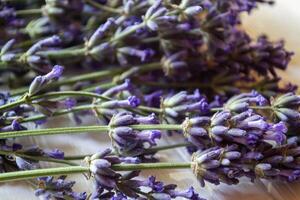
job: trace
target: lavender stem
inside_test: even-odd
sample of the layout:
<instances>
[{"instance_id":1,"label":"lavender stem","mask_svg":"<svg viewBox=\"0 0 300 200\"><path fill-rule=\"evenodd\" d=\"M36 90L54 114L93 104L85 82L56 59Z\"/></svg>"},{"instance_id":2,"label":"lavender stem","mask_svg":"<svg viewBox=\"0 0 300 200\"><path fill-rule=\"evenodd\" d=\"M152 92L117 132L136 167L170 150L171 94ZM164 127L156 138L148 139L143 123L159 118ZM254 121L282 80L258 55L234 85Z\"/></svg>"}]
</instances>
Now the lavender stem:
<instances>
[{"instance_id":1,"label":"lavender stem","mask_svg":"<svg viewBox=\"0 0 300 200\"><path fill-rule=\"evenodd\" d=\"M35 9L31 9L21 10L16 10L16 12L15 12L17 16L32 15L38 15L42 14L42 10L39 8Z\"/></svg>"},{"instance_id":2,"label":"lavender stem","mask_svg":"<svg viewBox=\"0 0 300 200\"><path fill-rule=\"evenodd\" d=\"M31 156L16 152L6 151L0 150L0 155L12 156L16 156L20 157L25 158L36 161L40 161L56 163L65 164L72 166L77 166L77 164L66 160L61 159L57 159L51 158L40 156Z\"/></svg>"},{"instance_id":3,"label":"lavender stem","mask_svg":"<svg viewBox=\"0 0 300 200\"><path fill-rule=\"evenodd\" d=\"M78 134L86 132L103 133L103 131L109 131L111 127L104 125L102 126L89 126L71 127L51 128L45 129L41 129L29 130L19 131L1 132L0 135L0 139L9 138L21 137L28 136L40 136L45 135L66 134ZM136 130L167 130L171 131L172 130L177 131L182 130L182 125L174 124L151 124L147 125L131 125L127 127L129 127Z\"/></svg>"},{"instance_id":4,"label":"lavender stem","mask_svg":"<svg viewBox=\"0 0 300 200\"><path fill-rule=\"evenodd\" d=\"M180 143L171 145L166 145L155 147L150 148L145 150L145 154L153 152L155 152L167 150L183 147L185 147L191 144L187 142L184 143ZM78 155L66 156L65 155L64 160L81 160L85 158L86 157L92 156L90 155L92 154L87 154L85 155Z\"/></svg>"},{"instance_id":5,"label":"lavender stem","mask_svg":"<svg viewBox=\"0 0 300 200\"><path fill-rule=\"evenodd\" d=\"M0 182L4 182L15 181L32 179L34 178L46 176L67 175L67 174L88 173L89 171L89 167L77 166L72 166L68 167L62 167L52 168L21 171L4 173L0 174ZM175 163L169 162L165 162L167 163L154 163L132 164L116 164L111 167L113 170L120 171L146 170L155 169L181 169L190 168L190 162Z\"/></svg>"}]
</instances>

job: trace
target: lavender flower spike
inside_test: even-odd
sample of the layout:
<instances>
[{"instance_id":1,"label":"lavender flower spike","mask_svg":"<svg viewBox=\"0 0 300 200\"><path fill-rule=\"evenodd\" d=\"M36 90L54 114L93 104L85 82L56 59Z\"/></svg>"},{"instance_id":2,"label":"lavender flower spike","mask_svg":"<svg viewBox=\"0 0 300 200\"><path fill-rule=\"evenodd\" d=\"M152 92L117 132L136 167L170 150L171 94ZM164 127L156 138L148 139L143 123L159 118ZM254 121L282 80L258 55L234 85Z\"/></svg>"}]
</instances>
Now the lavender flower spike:
<instances>
[{"instance_id":1,"label":"lavender flower spike","mask_svg":"<svg viewBox=\"0 0 300 200\"><path fill-rule=\"evenodd\" d=\"M161 132L158 130L151 130L137 131L128 126L135 124L143 124L144 122L147 124L151 123L155 123L158 121L150 117L150 121L148 118L138 116L134 116L132 113L126 112L120 112L114 116L111 120L109 124L110 128L109 134L111 138L113 146L118 154L125 156L135 156L142 155L145 151L148 148L156 145L156 140L161 139Z\"/></svg>"},{"instance_id":2,"label":"lavender flower spike","mask_svg":"<svg viewBox=\"0 0 300 200\"><path fill-rule=\"evenodd\" d=\"M86 200L87 196L86 192L80 193L74 192L72 188L74 186L75 182L76 181L67 181L65 176L61 176L57 179L56 180L52 177L48 176L49 177L42 177L38 178L38 189L35 190L35 195L42 198L46 200L55 199L59 200L68 198L76 200Z\"/></svg>"},{"instance_id":3,"label":"lavender flower spike","mask_svg":"<svg viewBox=\"0 0 300 200\"><path fill-rule=\"evenodd\" d=\"M55 65L50 72L45 75L41 76L37 76L32 82L29 87L29 96L31 96L37 93L45 86L51 82L58 79L61 75L62 75L64 67L57 65Z\"/></svg>"}]
</instances>

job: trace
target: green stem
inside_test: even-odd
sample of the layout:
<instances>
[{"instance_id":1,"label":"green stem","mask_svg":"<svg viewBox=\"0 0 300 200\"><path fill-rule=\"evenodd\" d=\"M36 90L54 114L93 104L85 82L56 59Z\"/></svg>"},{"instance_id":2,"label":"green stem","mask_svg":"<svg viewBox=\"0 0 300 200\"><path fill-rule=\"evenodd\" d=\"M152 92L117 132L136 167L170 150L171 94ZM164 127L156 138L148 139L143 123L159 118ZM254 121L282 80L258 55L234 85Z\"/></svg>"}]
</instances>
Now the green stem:
<instances>
[{"instance_id":1,"label":"green stem","mask_svg":"<svg viewBox=\"0 0 300 200\"><path fill-rule=\"evenodd\" d=\"M48 176L63 175L81 173L85 173L89 171L89 169L88 167L76 166L72 166L70 167L60 167L56 168L40 169L23 171L11 172L5 173L1 173L0 176L0 182L16 181L21 180L26 180L35 178L39 177Z\"/></svg>"},{"instance_id":2,"label":"green stem","mask_svg":"<svg viewBox=\"0 0 300 200\"><path fill-rule=\"evenodd\" d=\"M156 152L161 151L173 149L178 148L185 147L191 144L187 142L183 142L185 143L180 143L171 145L167 145L155 147L147 149L146 150L145 152L148 153Z\"/></svg>"},{"instance_id":3,"label":"green stem","mask_svg":"<svg viewBox=\"0 0 300 200\"><path fill-rule=\"evenodd\" d=\"M112 169L118 171L126 171L141 170L160 169L181 169L190 168L190 162L182 163L163 162L159 162L161 163L150 163L132 164L117 164L112 166Z\"/></svg>"},{"instance_id":4,"label":"green stem","mask_svg":"<svg viewBox=\"0 0 300 200\"><path fill-rule=\"evenodd\" d=\"M122 13L122 11L118 9L117 9L107 6L100 4L92 0L86 0L84 1L91 5L95 7L104 11L105 11L118 14Z\"/></svg>"},{"instance_id":5,"label":"green stem","mask_svg":"<svg viewBox=\"0 0 300 200\"><path fill-rule=\"evenodd\" d=\"M53 117L59 116L71 113L74 113L79 111L95 109L96 108L100 109L103 107L100 105L87 104L89 105L84 105L76 106L70 109L62 109L58 111L52 113L50 117ZM47 116L42 114L38 114L40 115L35 115L30 117L17 119L20 122L24 122L22 123L37 121L37 120L41 120L49 118L49 116ZM159 113L160 109L156 108L148 107L144 106L140 106L136 109L152 113ZM11 125L12 119L11 120L7 120L6 119L5 124L9 125L10 123Z\"/></svg>"},{"instance_id":6,"label":"green stem","mask_svg":"<svg viewBox=\"0 0 300 200\"><path fill-rule=\"evenodd\" d=\"M111 100L111 99L102 95L100 95L96 93L81 91L59 91L57 92L51 92L39 95L34 96L30 99L32 100L36 100L46 98L50 98L67 97L83 97L96 98L104 100Z\"/></svg>"},{"instance_id":7,"label":"green stem","mask_svg":"<svg viewBox=\"0 0 300 200\"><path fill-rule=\"evenodd\" d=\"M16 10L16 12L15 12L17 16L32 15L38 15L42 14L42 10L39 8L35 9L31 9L21 10Z\"/></svg>"},{"instance_id":8,"label":"green stem","mask_svg":"<svg viewBox=\"0 0 300 200\"><path fill-rule=\"evenodd\" d=\"M184 147L188 146L190 143L178 143L180 144L167 145L156 147L150 148L145 150L145 154L150 153L161 151L173 149L177 148ZM85 155L81 155L65 156L64 159L67 160L82 160L86 157L88 157L92 156L91 154L87 154Z\"/></svg>"},{"instance_id":9,"label":"green stem","mask_svg":"<svg viewBox=\"0 0 300 200\"><path fill-rule=\"evenodd\" d=\"M262 110L271 110L274 109L270 106L250 106L251 109Z\"/></svg>"},{"instance_id":10,"label":"green stem","mask_svg":"<svg viewBox=\"0 0 300 200\"><path fill-rule=\"evenodd\" d=\"M48 57L50 59L62 59L74 57L78 57L84 56L86 52L85 48L81 48L77 49L67 49L57 50L53 50L38 52L35 54L40 55L46 57Z\"/></svg>"},{"instance_id":11,"label":"green stem","mask_svg":"<svg viewBox=\"0 0 300 200\"><path fill-rule=\"evenodd\" d=\"M112 66L111 69L104 70L97 72L87 73L82 75L78 75L73 77L68 77L60 80L56 82L53 82L47 85L44 89L56 88L57 87L64 85L70 85L78 82L96 80L102 80L110 78L114 76L122 73L131 68L131 66L129 67L124 67L120 68L119 66ZM140 72L143 73L160 68L160 62L156 62L152 63L149 63L137 66L132 66L134 67L138 67ZM12 96L21 95L28 91L28 87L24 87L19 89L13 90L11 94ZM95 86L90 88L84 90L90 91L94 90L97 86L96 84ZM116 83L113 84L116 85Z\"/></svg>"},{"instance_id":12,"label":"green stem","mask_svg":"<svg viewBox=\"0 0 300 200\"><path fill-rule=\"evenodd\" d=\"M125 30L120 33L111 39L110 42L112 42L120 40L131 34L136 32L139 29L144 27L145 25L145 23L141 23L136 25L131 26L131 28Z\"/></svg>"},{"instance_id":13,"label":"green stem","mask_svg":"<svg viewBox=\"0 0 300 200\"><path fill-rule=\"evenodd\" d=\"M270 106L249 106L249 108L256 110L272 110L274 109ZM212 111L210 112L215 112L222 111L227 108L221 107L215 107L217 108L213 108L209 109Z\"/></svg>"},{"instance_id":14,"label":"green stem","mask_svg":"<svg viewBox=\"0 0 300 200\"><path fill-rule=\"evenodd\" d=\"M0 155L12 156L10 155L12 155L20 157L25 158L36 161L41 161L57 163L70 165L71 166L77 166L77 164L66 160L60 159L56 159L47 157L39 156L32 156L17 152L5 151L0 150Z\"/></svg>"},{"instance_id":15,"label":"green stem","mask_svg":"<svg viewBox=\"0 0 300 200\"><path fill-rule=\"evenodd\" d=\"M162 109L158 108L143 106L138 106L138 109L144 111L152 113L161 113L164 111Z\"/></svg>"},{"instance_id":16,"label":"green stem","mask_svg":"<svg viewBox=\"0 0 300 200\"><path fill-rule=\"evenodd\" d=\"M0 107L0 112L8 110L20 105L25 103L26 102L25 98L21 98L13 102L6 104L5 104L1 106Z\"/></svg>"},{"instance_id":17,"label":"green stem","mask_svg":"<svg viewBox=\"0 0 300 200\"><path fill-rule=\"evenodd\" d=\"M110 100L110 98L94 93L90 92L80 91L59 91L57 92L51 92L31 97L23 97L11 103L5 104L1 106L0 107L0 111L5 111L25 103L27 102L31 103L32 101L41 99L46 98L52 99L53 98L64 97L68 96L67 97L73 96L74 97L83 97L96 98L104 100Z\"/></svg>"},{"instance_id":18,"label":"green stem","mask_svg":"<svg viewBox=\"0 0 300 200\"><path fill-rule=\"evenodd\" d=\"M102 126L89 126L71 127L51 128L45 129L41 129L27 130L19 131L1 132L0 135L0 139L11 138L21 137L28 136L39 136L46 135L67 134L78 134L87 132L90 133L98 133L102 134L105 131L109 131L111 127L104 125ZM154 124L152 125L131 125L127 127L130 127L136 130L172 130L177 131L182 130L182 126L181 125L173 124Z\"/></svg>"},{"instance_id":19,"label":"green stem","mask_svg":"<svg viewBox=\"0 0 300 200\"><path fill-rule=\"evenodd\" d=\"M78 166L71 166L69 167L63 167L53 168L41 169L22 171L4 173L0 174L0 182L5 182L22 180L26 180L44 176L66 175L71 174L86 173L90 172L88 167ZM112 165L111 169L118 171L128 171L139 170L162 169L183 169L190 168L190 162L185 162L187 163L153 163L131 164L120 164Z\"/></svg>"}]
</instances>

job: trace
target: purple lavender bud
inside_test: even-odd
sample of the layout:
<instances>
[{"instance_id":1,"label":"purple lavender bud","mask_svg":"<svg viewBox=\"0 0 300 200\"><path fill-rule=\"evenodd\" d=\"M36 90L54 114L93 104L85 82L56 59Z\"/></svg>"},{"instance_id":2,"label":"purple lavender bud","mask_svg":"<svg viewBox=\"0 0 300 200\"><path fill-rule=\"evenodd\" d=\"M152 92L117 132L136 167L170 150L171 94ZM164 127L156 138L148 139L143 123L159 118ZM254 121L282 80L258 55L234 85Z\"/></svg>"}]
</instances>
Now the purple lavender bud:
<instances>
[{"instance_id":1,"label":"purple lavender bud","mask_svg":"<svg viewBox=\"0 0 300 200\"><path fill-rule=\"evenodd\" d=\"M119 127L117 127L113 129L113 136L116 136L114 137L116 140L117 136L119 138L125 137L125 139L122 139L122 141L124 141L126 145L126 138L126 137L130 137L130 136L134 137L133 129L129 127L121 126ZM119 139L117 142L120 143L121 143Z\"/></svg>"},{"instance_id":2,"label":"purple lavender bud","mask_svg":"<svg viewBox=\"0 0 300 200\"><path fill-rule=\"evenodd\" d=\"M1 49L0 56L1 54L1 56L5 54L12 48L16 41L15 39L13 39L9 40L9 41L5 43Z\"/></svg>"},{"instance_id":3,"label":"purple lavender bud","mask_svg":"<svg viewBox=\"0 0 300 200\"><path fill-rule=\"evenodd\" d=\"M220 135L226 135L226 134L229 129L228 127L222 126L215 126L211 128L211 132L212 134L217 136Z\"/></svg>"},{"instance_id":4,"label":"purple lavender bud","mask_svg":"<svg viewBox=\"0 0 300 200\"><path fill-rule=\"evenodd\" d=\"M135 117L135 121L140 124L158 124L159 121L158 120L155 114L153 113L147 116L141 116Z\"/></svg>"},{"instance_id":5,"label":"purple lavender bud","mask_svg":"<svg viewBox=\"0 0 300 200\"><path fill-rule=\"evenodd\" d=\"M300 170L281 170L279 174L281 175L279 176L285 177L284 181L293 182L299 179L300 175Z\"/></svg>"},{"instance_id":6,"label":"purple lavender bud","mask_svg":"<svg viewBox=\"0 0 300 200\"><path fill-rule=\"evenodd\" d=\"M76 99L72 98L67 98L64 102L64 104L67 109L72 109L75 105L76 107L77 102Z\"/></svg>"},{"instance_id":7,"label":"purple lavender bud","mask_svg":"<svg viewBox=\"0 0 300 200\"><path fill-rule=\"evenodd\" d=\"M175 192L175 195L174 196L178 197L182 197L187 199L196 200L204 200L204 199L199 197L199 194L197 194L193 187L190 187L188 190L179 192Z\"/></svg>"},{"instance_id":8,"label":"purple lavender bud","mask_svg":"<svg viewBox=\"0 0 300 200\"><path fill-rule=\"evenodd\" d=\"M189 118L189 123L192 125L199 125L201 126L206 125L210 123L210 117L202 116L198 117L194 117L190 119Z\"/></svg>"},{"instance_id":9,"label":"purple lavender bud","mask_svg":"<svg viewBox=\"0 0 300 200\"><path fill-rule=\"evenodd\" d=\"M99 61L99 62L103 60L107 55L113 51L113 47L109 42L106 42L102 43L98 45L97 45L89 50L89 55L91 55L91 57L97 61Z\"/></svg>"},{"instance_id":10,"label":"purple lavender bud","mask_svg":"<svg viewBox=\"0 0 300 200\"><path fill-rule=\"evenodd\" d=\"M123 7L124 13L128 14L126 15L130 14L133 8L135 3L134 2L133 0L130 0L126 1L126 2Z\"/></svg>"},{"instance_id":11,"label":"purple lavender bud","mask_svg":"<svg viewBox=\"0 0 300 200\"><path fill-rule=\"evenodd\" d=\"M29 87L29 96L31 96L35 94L41 90L43 86L44 86L50 82L57 79L62 75L64 67L57 65L55 65L50 72L42 76L37 76L32 82Z\"/></svg>"},{"instance_id":12,"label":"purple lavender bud","mask_svg":"<svg viewBox=\"0 0 300 200\"><path fill-rule=\"evenodd\" d=\"M9 126L5 126L0 129L2 132L9 131L15 131L26 130L27 128L23 126L19 123L17 119L14 119L10 125Z\"/></svg>"},{"instance_id":13,"label":"purple lavender bud","mask_svg":"<svg viewBox=\"0 0 300 200\"><path fill-rule=\"evenodd\" d=\"M46 82L47 81L54 80L60 78L62 74L64 69L63 67L59 65L55 65L50 72L43 76Z\"/></svg>"},{"instance_id":14,"label":"purple lavender bud","mask_svg":"<svg viewBox=\"0 0 300 200\"><path fill-rule=\"evenodd\" d=\"M245 156L242 158L246 159L255 160L257 161L263 159L264 156L259 152L249 152L243 155Z\"/></svg>"},{"instance_id":15,"label":"purple lavender bud","mask_svg":"<svg viewBox=\"0 0 300 200\"><path fill-rule=\"evenodd\" d=\"M20 157L16 156L15 159L15 161L19 169L24 170L31 170L36 169L38 168L37 164L28 160L26 160Z\"/></svg>"},{"instance_id":16,"label":"purple lavender bud","mask_svg":"<svg viewBox=\"0 0 300 200\"><path fill-rule=\"evenodd\" d=\"M203 151L201 153L200 151L195 153L195 161L198 163L203 163L211 160L217 158L220 154L222 150L216 147L215 148L211 148Z\"/></svg>"},{"instance_id":17,"label":"purple lavender bud","mask_svg":"<svg viewBox=\"0 0 300 200\"><path fill-rule=\"evenodd\" d=\"M227 133L229 135L235 137L240 137L245 136L247 132L244 130L237 128L232 128L228 130Z\"/></svg>"},{"instance_id":18,"label":"purple lavender bud","mask_svg":"<svg viewBox=\"0 0 300 200\"><path fill-rule=\"evenodd\" d=\"M57 36L53 36L39 41L36 43L31 47L31 49L30 47L26 53L27 57L28 56L35 54L38 50L39 51L44 47L53 46L57 45L61 43L61 39Z\"/></svg>"},{"instance_id":19,"label":"purple lavender bud","mask_svg":"<svg viewBox=\"0 0 300 200\"><path fill-rule=\"evenodd\" d=\"M24 147L22 145L17 143L13 143L12 146L12 151L17 151L22 149Z\"/></svg>"},{"instance_id":20,"label":"purple lavender bud","mask_svg":"<svg viewBox=\"0 0 300 200\"><path fill-rule=\"evenodd\" d=\"M266 98L259 94L254 98L250 100L253 102L257 102L255 103L260 106L264 106L268 104L268 102Z\"/></svg>"},{"instance_id":21,"label":"purple lavender bud","mask_svg":"<svg viewBox=\"0 0 300 200\"><path fill-rule=\"evenodd\" d=\"M187 67L187 63L184 60L187 54L187 52L185 51L179 51L179 52L172 54L173 55L163 57L161 62L164 71L167 76L172 74L175 71L179 69L181 69Z\"/></svg>"},{"instance_id":22,"label":"purple lavender bud","mask_svg":"<svg viewBox=\"0 0 300 200\"><path fill-rule=\"evenodd\" d=\"M101 95L111 97L123 91L130 90L132 87L132 85L129 79L126 79L123 84L116 86L105 91L105 92Z\"/></svg>"},{"instance_id":23,"label":"purple lavender bud","mask_svg":"<svg viewBox=\"0 0 300 200\"><path fill-rule=\"evenodd\" d=\"M189 134L192 136L197 136L201 137L209 135L208 134L207 132L204 128L200 127L193 127L189 129Z\"/></svg>"},{"instance_id":24,"label":"purple lavender bud","mask_svg":"<svg viewBox=\"0 0 300 200\"><path fill-rule=\"evenodd\" d=\"M298 105L300 104L300 97L292 93L288 93L284 95L282 95L280 96L273 101L272 105L276 107L288 107Z\"/></svg>"},{"instance_id":25,"label":"purple lavender bud","mask_svg":"<svg viewBox=\"0 0 300 200\"><path fill-rule=\"evenodd\" d=\"M261 164L257 164L255 167L255 173L260 176L264 176L264 173L267 171L272 169L272 165L267 163L259 163Z\"/></svg>"},{"instance_id":26,"label":"purple lavender bud","mask_svg":"<svg viewBox=\"0 0 300 200\"><path fill-rule=\"evenodd\" d=\"M122 163L135 164L141 163L141 160L139 158L135 157L121 157L120 160Z\"/></svg>"},{"instance_id":27,"label":"purple lavender bud","mask_svg":"<svg viewBox=\"0 0 300 200\"><path fill-rule=\"evenodd\" d=\"M44 151L44 152L46 155L52 158L59 159L64 159L64 152L58 149L52 149L54 150Z\"/></svg>"},{"instance_id":28,"label":"purple lavender bud","mask_svg":"<svg viewBox=\"0 0 300 200\"><path fill-rule=\"evenodd\" d=\"M147 19L150 18L153 13L154 15L155 10L156 11L160 6L161 8L162 0L158 0L154 2L152 6L148 9L145 15L146 20Z\"/></svg>"},{"instance_id":29,"label":"purple lavender bud","mask_svg":"<svg viewBox=\"0 0 300 200\"><path fill-rule=\"evenodd\" d=\"M29 87L29 96L31 96L37 93L43 85L44 81L44 78L41 76L37 76L32 82Z\"/></svg>"},{"instance_id":30,"label":"purple lavender bud","mask_svg":"<svg viewBox=\"0 0 300 200\"><path fill-rule=\"evenodd\" d=\"M271 143L273 146L285 144L283 143L286 141L286 137L284 133L280 132L267 131L264 135L263 137L266 141Z\"/></svg>"},{"instance_id":31,"label":"purple lavender bud","mask_svg":"<svg viewBox=\"0 0 300 200\"><path fill-rule=\"evenodd\" d=\"M95 176L95 179L98 185L101 185L102 187L111 189L116 187L116 181L112 178L100 175L96 175L98 176Z\"/></svg>"},{"instance_id":32,"label":"purple lavender bud","mask_svg":"<svg viewBox=\"0 0 300 200\"><path fill-rule=\"evenodd\" d=\"M160 104L160 100L162 95L162 91L160 90L158 91L156 91L150 94L145 95L144 97L144 101L145 101L147 106L152 107L158 107Z\"/></svg>"},{"instance_id":33,"label":"purple lavender bud","mask_svg":"<svg viewBox=\"0 0 300 200\"><path fill-rule=\"evenodd\" d=\"M122 126L131 125L135 123L136 122L132 114L130 113L122 112L120 112L115 115L114 115L109 124L111 125L109 126Z\"/></svg>"},{"instance_id":34,"label":"purple lavender bud","mask_svg":"<svg viewBox=\"0 0 300 200\"><path fill-rule=\"evenodd\" d=\"M14 119L16 120L13 120L11 125L12 129L12 131L16 131L25 130L27 129L19 123L18 120Z\"/></svg>"},{"instance_id":35,"label":"purple lavender bud","mask_svg":"<svg viewBox=\"0 0 300 200\"><path fill-rule=\"evenodd\" d=\"M119 48L118 51L120 53L128 55L133 56L140 58L141 62L144 62L145 61L154 55L154 51L152 49L140 50L135 48L129 47L121 47L123 48Z\"/></svg>"},{"instance_id":36,"label":"purple lavender bud","mask_svg":"<svg viewBox=\"0 0 300 200\"><path fill-rule=\"evenodd\" d=\"M238 114L231 117L231 120L236 123L239 123L239 121L242 121L249 117L253 114L253 110L251 109L248 110Z\"/></svg>"},{"instance_id":37,"label":"purple lavender bud","mask_svg":"<svg viewBox=\"0 0 300 200\"><path fill-rule=\"evenodd\" d=\"M272 130L276 131L274 132L279 132L284 134L287 133L288 129L284 122L278 122L280 123L273 124L271 128L272 128Z\"/></svg>"},{"instance_id":38,"label":"purple lavender bud","mask_svg":"<svg viewBox=\"0 0 300 200\"><path fill-rule=\"evenodd\" d=\"M269 124L259 115L253 115L245 119L239 123L237 123L237 127L240 128L244 129L255 128L261 130L266 130L269 126Z\"/></svg>"},{"instance_id":39,"label":"purple lavender bud","mask_svg":"<svg viewBox=\"0 0 300 200\"><path fill-rule=\"evenodd\" d=\"M194 16L198 14L203 10L202 7L198 6L193 6L186 8L184 11L185 14L189 16Z\"/></svg>"},{"instance_id":40,"label":"purple lavender bud","mask_svg":"<svg viewBox=\"0 0 300 200\"><path fill-rule=\"evenodd\" d=\"M137 134L137 138L142 141L144 142L148 142L151 146L154 145L156 145L156 141L154 140L162 138L161 137L161 132L157 130L144 130L146 131L142 131Z\"/></svg>"},{"instance_id":41,"label":"purple lavender bud","mask_svg":"<svg viewBox=\"0 0 300 200\"><path fill-rule=\"evenodd\" d=\"M240 159L239 158L241 157L241 153L237 151L230 151L225 153L224 152L224 157L230 160Z\"/></svg>"},{"instance_id":42,"label":"purple lavender bud","mask_svg":"<svg viewBox=\"0 0 300 200\"><path fill-rule=\"evenodd\" d=\"M192 25L188 23L183 23L176 25L176 29L183 31L190 31L192 29Z\"/></svg>"},{"instance_id":43,"label":"purple lavender bud","mask_svg":"<svg viewBox=\"0 0 300 200\"><path fill-rule=\"evenodd\" d=\"M111 167L111 163L104 159L95 159L97 160L92 160L91 164L90 165L90 169L91 173L95 173L93 174L101 173L99 174L103 173L102 170L102 168L109 168Z\"/></svg>"},{"instance_id":44,"label":"purple lavender bud","mask_svg":"<svg viewBox=\"0 0 300 200\"><path fill-rule=\"evenodd\" d=\"M208 161L204 163L200 166L202 166L202 168L207 169L214 169L218 168L221 164L220 161L216 160L212 160Z\"/></svg>"},{"instance_id":45,"label":"purple lavender bud","mask_svg":"<svg viewBox=\"0 0 300 200\"><path fill-rule=\"evenodd\" d=\"M231 116L230 112L226 111L223 111L219 112L213 115L211 119L211 126L222 125L228 120Z\"/></svg>"},{"instance_id":46,"label":"purple lavender bud","mask_svg":"<svg viewBox=\"0 0 300 200\"><path fill-rule=\"evenodd\" d=\"M16 54L14 53L7 53L3 55L1 55L0 60L4 62L9 62L13 61L16 57Z\"/></svg>"},{"instance_id":47,"label":"purple lavender bud","mask_svg":"<svg viewBox=\"0 0 300 200\"><path fill-rule=\"evenodd\" d=\"M198 102L186 105L180 105L175 107L174 106L172 110L178 113L185 112L191 112L199 110L200 113L207 113L209 109L208 104L205 99L202 99Z\"/></svg>"},{"instance_id":48,"label":"purple lavender bud","mask_svg":"<svg viewBox=\"0 0 300 200\"><path fill-rule=\"evenodd\" d=\"M101 103L101 107L106 108L119 108L117 107L123 108L130 107L134 108L140 105L140 99L135 96L131 96L126 100L114 100L108 101Z\"/></svg>"},{"instance_id":49,"label":"purple lavender bud","mask_svg":"<svg viewBox=\"0 0 300 200\"><path fill-rule=\"evenodd\" d=\"M75 184L75 181L69 181L65 180L66 176L61 176L57 179L56 180L52 177L48 176L49 177L40 177L37 179L38 183L38 187L35 191L35 195L39 197L44 199L63 198L67 198L77 200L86 200L87 196L86 192L80 193L74 192L72 188Z\"/></svg>"},{"instance_id":50,"label":"purple lavender bud","mask_svg":"<svg viewBox=\"0 0 300 200\"><path fill-rule=\"evenodd\" d=\"M0 10L0 19L2 19L6 20L14 18L16 15L15 9L14 8L4 7Z\"/></svg>"},{"instance_id":51,"label":"purple lavender bud","mask_svg":"<svg viewBox=\"0 0 300 200\"><path fill-rule=\"evenodd\" d=\"M140 99L135 96L130 96L129 98L128 96L128 101L130 106L133 108L134 108L140 105L141 101L140 103Z\"/></svg>"},{"instance_id":52,"label":"purple lavender bud","mask_svg":"<svg viewBox=\"0 0 300 200\"><path fill-rule=\"evenodd\" d=\"M280 108L275 111L277 111L276 113L279 118L283 121L287 121L289 119L293 120L297 120L300 119L300 113L297 111L292 109L286 108ZM284 116L286 117L281 117L278 113L282 114Z\"/></svg>"},{"instance_id":53,"label":"purple lavender bud","mask_svg":"<svg viewBox=\"0 0 300 200\"><path fill-rule=\"evenodd\" d=\"M181 91L183 92L180 92L172 96L165 99L163 103L165 106L172 107L181 103L186 100L187 96L187 92L185 91Z\"/></svg>"},{"instance_id":54,"label":"purple lavender bud","mask_svg":"<svg viewBox=\"0 0 300 200\"><path fill-rule=\"evenodd\" d=\"M93 47L104 37L105 33L106 33L112 28L115 26L115 19L113 18L108 18L106 22L99 27L93 34L90 38L88 42L87 46L91 48L92 47Z\"/></svg>"}]
</instances>

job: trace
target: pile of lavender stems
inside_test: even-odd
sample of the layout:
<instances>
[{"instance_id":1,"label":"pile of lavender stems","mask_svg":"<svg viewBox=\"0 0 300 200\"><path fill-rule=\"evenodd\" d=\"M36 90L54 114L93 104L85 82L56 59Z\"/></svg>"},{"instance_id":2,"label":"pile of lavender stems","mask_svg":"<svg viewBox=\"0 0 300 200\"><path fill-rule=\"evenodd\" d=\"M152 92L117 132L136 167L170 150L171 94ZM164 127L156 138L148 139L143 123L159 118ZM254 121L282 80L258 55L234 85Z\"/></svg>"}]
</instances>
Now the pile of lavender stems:
<instances>
[{"instance_id":1,"label":"pile of lavender stems","mask_svg":"<svg viewBox=\"0 0 300 200\"><path fill-rule=\"evenodd\" d=\"M78 200L91 199L150 199L167 200L176 198L198 200L203 199L192 186L183 191L176 188L176 183L164 183L151 176L147 178L141 177L139 172L150 169L158 171L164 169L191 169L203 187L206 182L217 184L238 184L241 177L248 177L250 182L256 179L277 180L287 182L297 181L300 176L300 145L298 137L300 97L295 94L297 87L291 83L282 86L276 71L286 69L293 53L285 50L284 41L271 41L264 35L253 39L243 30L240 16L245 13L249 14L262 4L271 5L275 2L267 0L62 0L3 0L0 6L0 77L1 90L0 97L0 182L27 180L35 189L35 195L43 199L74 199ZM34 145L21 145L18 138L64 134L76 134L93 133L108 135L111 141L111 148L91 155L66 155L59 149L48 150ZM158 158L162 150L186 147L190 155L190 162L161 162ZM67 174L84 173L94 184L93 194L72 190L75 182L68 179ZM70 116L76 123L76 127L43 128L43 124L62 115ZM182 139L173 145L161 146L159 141L178 133ZM83 119L92 115L98 122L93 125L85 125ZM60 163L60 167L42 168L40 162Z\"/></svg>"}]
</instances>

